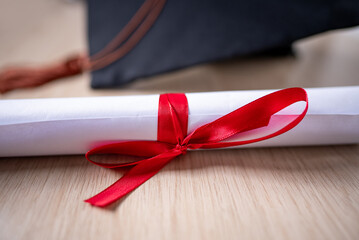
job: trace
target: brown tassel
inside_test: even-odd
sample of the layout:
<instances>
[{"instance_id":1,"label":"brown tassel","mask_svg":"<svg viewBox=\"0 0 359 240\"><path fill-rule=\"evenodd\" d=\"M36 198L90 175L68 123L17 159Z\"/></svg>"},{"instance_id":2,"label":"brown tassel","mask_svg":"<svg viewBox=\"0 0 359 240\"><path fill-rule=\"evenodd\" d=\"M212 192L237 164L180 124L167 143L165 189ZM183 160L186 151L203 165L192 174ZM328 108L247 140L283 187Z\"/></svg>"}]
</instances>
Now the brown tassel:
<instances>
[{"instance_id":1,"label":"brown tassel","mask_svg":"<svg viewBox=\"0 0 359 240\"><path fill-rule=\"evenodd\" d=\"M76 75L82 73L84 70L85 63L87 58L82 56L75 56L65 61L55 64L43 67L8 67L3 69L0 73L0 93L5 93L14 89L23 88L29 88L39 86L56 79L63 78Z\"/></svg>"},{"instance_id":2,"label":"brown tassel","mask_svg":"<svg viewBox=\"0 0 359 240\"><path fill-rule=\"evenodd\" d=\"M160 14L167 0L146 0L129 22L106 47L96 54L91 57L83 56L76 56L62 62L44 67L33 68L27 67L9 67L0 71L0 93L5 93L12 90L20 88L29 88L39 86L51 81L58 79L76 75L86 71L91 71L103 68L108 65L121 58L134 48L149 30Z\"/></svg>"}]
</instances>

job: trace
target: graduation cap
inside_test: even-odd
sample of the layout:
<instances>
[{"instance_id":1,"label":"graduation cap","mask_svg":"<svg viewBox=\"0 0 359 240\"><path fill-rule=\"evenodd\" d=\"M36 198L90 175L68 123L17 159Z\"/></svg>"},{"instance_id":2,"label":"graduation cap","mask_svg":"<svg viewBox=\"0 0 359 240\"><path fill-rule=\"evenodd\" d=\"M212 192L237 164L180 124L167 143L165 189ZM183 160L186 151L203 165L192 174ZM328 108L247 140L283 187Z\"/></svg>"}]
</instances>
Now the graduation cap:
<instances>
[{"instance_id":1,"label":"graduation cap","mask_svg":"<svg viewBox=\"0 0 359 240\"><path fill-rule=\"evenodd\" d=\"M273 1L259 0L246 1L230 0L158 0L105 1L88 0L88 22L89 54L79 54L60 62L39 68L15 67L4 69L0 74L0 92L6 92L18 88L38 86L56 79L76 75L88 70L92 72L91 87L96 88L108 88L119 87L135 79L162 73L198 64L226 59L234 57L255 54L272 50L287 48L296 40L329 30L354 26L359 24L359 2L355 0L277 0Z\"/></svg>"}]
</instances>

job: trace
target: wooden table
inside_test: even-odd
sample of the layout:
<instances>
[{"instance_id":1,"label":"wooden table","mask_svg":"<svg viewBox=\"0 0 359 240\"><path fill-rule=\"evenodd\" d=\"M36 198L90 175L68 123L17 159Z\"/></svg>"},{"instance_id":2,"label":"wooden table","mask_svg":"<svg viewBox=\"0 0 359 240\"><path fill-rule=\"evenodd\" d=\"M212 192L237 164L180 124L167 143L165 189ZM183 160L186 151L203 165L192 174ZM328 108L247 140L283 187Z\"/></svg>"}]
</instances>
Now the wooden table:
<instances>
[{"instance_id":1,"label":"wooden table","mask_svg":"<svg viewBox=\"0 0 359 240\"><path fill-rule=\"evenodd\" d=\"M100 209L82 202L118 179L124 172L102 169L88 163L83 156L62 156L7 158L0 159L0 239L359 239L359 145L335 146L248 149L203 151L193 152L173 161L158 174L124 199L110 208ZM311 87L349 85L359 85L358 29L324 34L296 43L296 56L243 58L219 63L206 64L175 72L137 81L123 89L94 91L89 88L89 74L52 83L34 90L15 91L0 97L4 99L25 98L94 96L140 94L180 91L188 92L201 91L279 88L294 86ZM79 49L85 49L84 18L84 7L81 3L69 4L59 1L35 0L29 12L24 1L2 0L0 4L0 32L4 33L0 39L0 64L29 61L34 62L53 60Z\"/></svg>"}]
</instances>

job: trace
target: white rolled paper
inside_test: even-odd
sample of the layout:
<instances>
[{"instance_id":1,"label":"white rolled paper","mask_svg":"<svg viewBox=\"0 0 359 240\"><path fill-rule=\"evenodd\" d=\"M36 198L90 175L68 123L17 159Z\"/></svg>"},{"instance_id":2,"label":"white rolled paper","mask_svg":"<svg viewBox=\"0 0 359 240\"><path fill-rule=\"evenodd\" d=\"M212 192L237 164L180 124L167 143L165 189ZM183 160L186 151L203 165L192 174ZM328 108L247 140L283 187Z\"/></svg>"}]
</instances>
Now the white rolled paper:
<instances>
[{"instance_id":1,"label":"white rolled paper","mask_svg":"<svg viewBox=\"0 0 359 240\"><path fill-rule=\"evenodd\" d=\"M93 146L102 142L122 140L157 140L157 118L159 95L144 95L142 96L126 96L81 98L0 100L0 156L24 156L47 155L82 154L86 152ZM263 141L246 145L241 147L301 146L306 145L349 144L359 142L359 86L354 87L343 87L307 89L309 101L309 108L307 114L301 123L293 129L279 136ZM189 120L188 133L204 124L212 121L258 98L274 91L275 90L259 90L255 91L240 91L193 93L186 94L189 106ZM276 127L276 120L290 116L294 117L304 109L304 102L298 102L272 116L269 127L240 134L231 140L241 140L251 138L266 131L273 131Z\"/></svg>"}]
</instances>

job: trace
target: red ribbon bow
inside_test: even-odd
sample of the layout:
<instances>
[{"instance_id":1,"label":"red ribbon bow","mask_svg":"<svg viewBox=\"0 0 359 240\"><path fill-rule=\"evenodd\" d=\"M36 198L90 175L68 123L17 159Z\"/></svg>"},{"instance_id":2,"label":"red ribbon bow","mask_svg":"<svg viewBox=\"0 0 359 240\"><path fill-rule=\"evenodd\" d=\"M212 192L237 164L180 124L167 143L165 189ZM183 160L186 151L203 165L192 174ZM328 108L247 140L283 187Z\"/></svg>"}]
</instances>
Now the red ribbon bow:
<instances>
[{"instance_id":1,"label":"red ribbon bow","mask_svg":"<svg viewBox=\"0 0 359 240\"><path fill-rule=\"evenodd\" d=\"M271 138L287 131L296 126L304 117L308 108L308 102L307 95L304 89L300 88L291 88L277 91L262 97L210 123L204 125L196 129L187 136L188 118L188 103L185 94L160 94L158 116L158 132L157 141L136 141L118 142L97 147L87 152L86 155L87 160L99 166L107 168L119 168L129 166L133 166L128 172L117 181L106 189L93 197L84 201L96 206L104 207L121 198L139 186L153 176L168 163L173 159L178 156L186 153L187 149L210 149L237 146L256 142ZM279 130L262 137L243 141L227 142L222 141L230 137L243 132L267 126L272 116L279 111L299 101L305 101L306 105L302 113ZM111 153L143 157L148 159L120 164L109 164L95 162L89 158L94 154L108 154Z\"/></svg>"}]
</instances>

